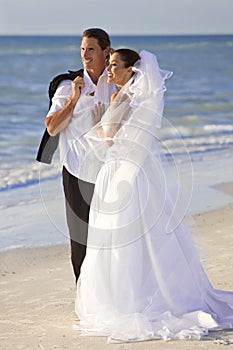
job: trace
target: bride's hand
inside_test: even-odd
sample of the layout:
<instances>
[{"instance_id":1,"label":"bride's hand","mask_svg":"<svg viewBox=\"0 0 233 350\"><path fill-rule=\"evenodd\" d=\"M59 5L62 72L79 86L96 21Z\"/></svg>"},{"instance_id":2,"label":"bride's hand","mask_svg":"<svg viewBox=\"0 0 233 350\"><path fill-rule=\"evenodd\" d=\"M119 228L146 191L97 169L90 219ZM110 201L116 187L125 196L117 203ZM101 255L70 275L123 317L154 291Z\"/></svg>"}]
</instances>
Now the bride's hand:
<instances>
[{"instance_id":1,"label":"bride's hand","mask_svg":"<svg viewBox=\"0 0 233 350\"><path fill-rule=\"evenodd\" d=\"M102 117L105 112L105 104L100 102L97 104L95 104L94 109L92 111L92 122L93 126L100 122L100 121Z\"/></svg>"}]
</instances>

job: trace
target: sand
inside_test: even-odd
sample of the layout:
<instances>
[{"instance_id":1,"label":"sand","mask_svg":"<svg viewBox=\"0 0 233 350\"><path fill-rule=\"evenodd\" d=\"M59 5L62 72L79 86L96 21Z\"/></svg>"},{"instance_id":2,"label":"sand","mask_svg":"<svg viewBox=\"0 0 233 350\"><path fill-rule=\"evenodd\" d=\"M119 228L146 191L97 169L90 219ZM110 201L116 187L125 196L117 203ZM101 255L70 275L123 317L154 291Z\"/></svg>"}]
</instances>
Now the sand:
<instances>
[{"instance_id":1,"label":"sand","mask_svg":"<svg viewBox=\"0 0 233 350\"><path fill-rule=\"evenodd\" d=\"M0 308L1 312L0 321L0 349L7 350L62 349L97 350L113 349L118 350L143 349L147 350L154 349L164 350L219 349L226 345L228 349L233 349L233 331L212 332L202 340L198 341L179 340L175 341L157 341L117 344L108 344L105 337L80 337L78 332L71 328L76 319L74 308L74 302L76 291L74 278L70 261L70 251L67 245L54 246L26 249L16 249L0 254ZM212 284L218 289L233 290L233 259L232 255L233 249L233 205L229 205L223 208L195 216L194 220L200 232L198 240L202 246L201 253L204 267Z\"/></svg>"}]
</instances>

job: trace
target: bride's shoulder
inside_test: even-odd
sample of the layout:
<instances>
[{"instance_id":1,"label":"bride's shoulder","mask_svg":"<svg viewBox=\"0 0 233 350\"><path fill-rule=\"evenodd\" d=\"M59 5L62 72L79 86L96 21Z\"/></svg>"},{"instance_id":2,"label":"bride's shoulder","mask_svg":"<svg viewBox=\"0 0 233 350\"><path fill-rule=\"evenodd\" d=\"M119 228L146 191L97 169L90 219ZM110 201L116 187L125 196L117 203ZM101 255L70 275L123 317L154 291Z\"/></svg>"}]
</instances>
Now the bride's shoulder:
<instances>
[{"instance_id":1,"label":"bride's shoulder","mask_svg":"<svg viewBox=\"0 0 233 350\"><path fill-rule=\"evenodd\" d=\"M110 103L114 102L121 103L125 102L129 103L131 98L130 97L129 93L118 91L119 92L115 92L111 97L111 101Z\"/></svg>"},{"instance_id":2,"label":"bride's shoulder","mask_svg":"<svg viewBox=\"0 0 233 350\"><path fill-rule=\"evenodd\" d=\"M111 101L112 103L118 94L118 92L114 92L111 96Z\"/></svg>"}]
</instances>

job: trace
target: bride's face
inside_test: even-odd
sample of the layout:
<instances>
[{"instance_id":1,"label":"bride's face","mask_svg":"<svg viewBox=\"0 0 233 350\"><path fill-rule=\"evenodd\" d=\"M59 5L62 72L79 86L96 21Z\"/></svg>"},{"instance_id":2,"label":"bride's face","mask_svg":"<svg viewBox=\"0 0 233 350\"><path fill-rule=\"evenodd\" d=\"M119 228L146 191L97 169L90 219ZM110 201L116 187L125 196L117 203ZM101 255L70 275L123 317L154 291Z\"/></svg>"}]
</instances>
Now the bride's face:
<instances>
[{"instance_id":1,"label":"bride's face","mask_svg":"<svg viewBox=\"0 0 233 350\"><path fill-rule=\"evenodd\" d=\"M110 57L109 64L107 68L108 76L108 81L109 83L113 83L115 84L120 88L131 78L132 74L132 67L128 67L128 68L125 67L125 63L121 58L120 54L118 53L113 53Z\"/></svg>"}]
</instances>

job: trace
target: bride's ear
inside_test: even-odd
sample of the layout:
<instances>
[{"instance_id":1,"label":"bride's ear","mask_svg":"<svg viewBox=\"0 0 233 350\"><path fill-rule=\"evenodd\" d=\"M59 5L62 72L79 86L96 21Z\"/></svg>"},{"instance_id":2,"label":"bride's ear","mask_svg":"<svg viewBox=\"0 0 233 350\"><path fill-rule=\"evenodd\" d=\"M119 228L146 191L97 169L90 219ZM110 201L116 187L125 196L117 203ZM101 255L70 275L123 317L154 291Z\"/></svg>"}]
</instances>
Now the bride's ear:
<instances>
[{"instance_id":1,"label":"bride's ear","mask_svg":"<svg viewBox=\"0 0 233 350\"><path fill-rule=\"evenodd\" d=\"M108 65L110 57L110 53L111 54L115 51L110 47L106 47L108 48L104 49L105 58L106 62L106 65Z\"/></svg>"}]
</instances>

